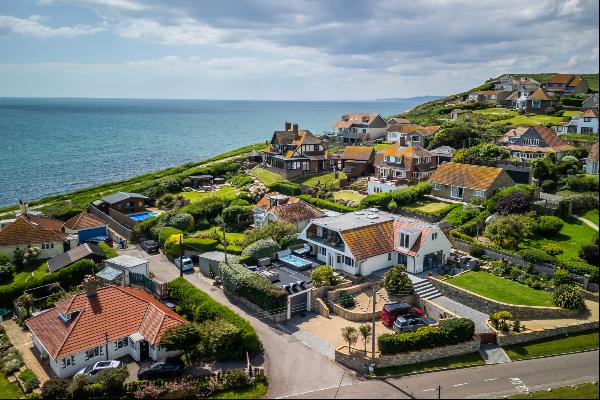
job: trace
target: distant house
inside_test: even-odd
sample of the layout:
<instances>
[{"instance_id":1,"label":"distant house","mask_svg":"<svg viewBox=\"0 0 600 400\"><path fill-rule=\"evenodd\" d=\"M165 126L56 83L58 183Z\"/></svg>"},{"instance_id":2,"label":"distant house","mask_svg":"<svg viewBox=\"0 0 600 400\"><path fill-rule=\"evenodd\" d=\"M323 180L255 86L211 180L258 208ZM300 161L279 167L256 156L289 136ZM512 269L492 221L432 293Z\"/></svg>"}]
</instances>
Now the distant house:
<instances>
[{"instance_id":1,"label":"distant house","mask_svg":"<svg viewBox=\"0 0 600 400\"><path fill-rule=\"evenodd\" d=\"M507 74L506 74L499 77L493 87L495 91L496 90L499 90L512 92L516 90L518 85L518 80L512 76Z\"/></svg>"},{"instance_id":2,"label":"distant house","mask_svg":"<svg viewBox=\"0 0 600 400\"><path fill-rule=\"evenodd\" d=\"M467 202L471 202L475 198L486 199L492 196L496 192L506 187L512 186L515 184L512 178L501 168L483 166L451 162L447 162L440 165L431 176L429 180L433 185L432 195L439 197Z\"/></svg>"},{"instance_id":3,"label":"distant house","mask_svg":"<svg viewBox=\"0 0 600 400\"><path fill-rule=\"evenodd\" d=\"M106 223L98 218L86 212L83 212L66 221L63 226L62 231L68 234L72 234L77 235L79 243L83 243L90 238L100 236L108 236L108 228Z\"/></svg>"},{"instance_id":4,"label":"distant house","mask_svg":"<svg viewBox=\"0 0 600 400\"><path fill-rule=\"evenodd\" d=\"M586 165L585 169L586 173L591 174L599 174L599 145L597 141L592 147L590 151L586 160Z\"/></svg>"},{"instance_id":5,"label":"distant house","mask_svg":"<svg viewBox=\"0 0 600 400\"><path fill-rule=\"evenodd\" d=\"M598 110L599 108L599 97L598 93L594 93L583 102L581 107L582 111L584 111L590 109L594 109Z\"/></svg>"},{"instance_id":6,"label":"distant house","mask_svg":"<svg viewBox=\"0 0 600 400\"><path fill-rule=\"evenodd\" d=\"M505 133L500 140L499 143L507 148L510 152L512 157L526 161L539 157L543 157L546 153L555 153L558 159L562 158L565 152L575 149L548 127L540 125L529 127L521 127L512 129Z\"/></svg>"},{"instance_id":7,"label":"distant house","mask_svg":"<svg viewBox=\"0 0 600 400\"><path fill-rule=\"evenodd\" d=\"M500 105L504 104L505 99L512 93L510 91L500 90L488 90L475 92L469 94L468 99L472 101L481 101L496 105Z\"/></svg>"},{"instance_id":8,"label":"distant house","mask_svg":"<svg viewBox=\"0 0 600 400\"><path fill-rule=\"evenodd\" d=\"M545 114L553 110L554 102L554 98L545 93L543 89L539 88L530 94L527 91L515 92L505 100L511 103L511 108L513 108L526 113Z\"/></svg>"},{"instance_id":9,"label":"distant house","mask_svg":"<svg viewBox=\"0 0 600 400\"><path fill-rule=\"evenodd\" d=\"M405 125L412 124L412 123L409 119L396 117L394 117L387 120L388 128L394 126L401 125Z\"/></svg>"},{"instance_id":10,"label":"distant house","mask_svg":"<svg viewBox=\"0 0 600 400\"><path fill-rule=\"evenodd\" d=\"M44 311L24 322L32 335L33 344L44 359L48 359L50 368L60 378L70 377L78 371L98 362L118 358L129 355L137 361L149 359L157 361L176 354L165 350L159 346L160 339L167 330L188 322L143 290L123 287L109 286L97 289L94 278L85 281L85 293L79 293L58 302L55 307Z\"/></svg>"},{"instance_id":11,"label":"distant house","mask_svg":"<svg viewBox=\"0 0 600 400\"><path fill-rule=\"evenodd\" d=\"M365 210L312 220L298 237L310 246L311 253L324 263L347 273L358 276L367 276L376 271L398 264L406 265L408 272L419 273L443 265L450 254L451 244L438 226L380 211L375 210Z\"/></svg>"},{"instance_id":12,"label":"distant house","mask_svg":"<svg viewBox=\"0 0 600 400\"><path fill-rule=\"evenodd\" d=\"M333 125L333 132L337 141L344 143L358 143L362 141L369 141L385 137L388 125L386 121L382 118L380 114L370 113L346 113Z\"/></svg>"},{"instance_id":13,"label":"distant house","mask_svg":"<svg viewBox=\"0 0 600 400\"><path fill-rule=\"evenodd\" d=\"M436 158L435 163L438 165L444 162L448 161L452 161L455 154L456 154L457 150L449 146L441 146L434 149L430 150L431 154Z\"/></svg>"},{"instance_id":14,"label":"distant house","mask_svg":"<svg viewBox=\"0 0 600 400\"><path fill-rule=\"evenodd\" d=\"M599 122L600 114L598 109L587 109L582 114L573 117L576 123L576 132L582 134L599 134Z\"/></svg>"},{"instance_id":15,"label":"distant house","mask_svg":"<svg viewBox=\"0 0 600 400\"><path fill-rule=\"evenodd\" d=\"M106 258L105 252L97 245L89 243L84 243L59 255L49 259L47 263L49 272L54 272L58 270L74 263L77 261L84 259L89 259L97 263L103 262Z\"/></svg>"},{"instance_id":16,"label":"distant house","mask_svg":"<svg viewBox=\"0 0 600 400\"><path fill-rule=\"evenodd\" d=\"M517 82L517 86L516 90L527 91L533 92L534 91L542 87L542 84L532 78L526 77L520 77Z\"/></svg>"},{"instance_id":17,"label":"distant house","mask_svg":"<svg viewBox=\"0 0 600 400\"><path fill-rule=\"evenodd\" d=\"M285 195L276 192L272 192L264 195L254 208L253 214L255 227L262 227L267 225L271 222L280 221L294 225L296 232L301 232L311 219L320 218L324 216L323 212L313 206L298 198Z\"/></svg>"},{"instance_id":18,"label":"distant house","mask_svg":"<svg viewBox=\"0 0 600 400\"><path fill-rule=\"evenodd\" d=\"M423 146L425 145L425 141L434 135L441 127L433 125L431 126L424 126L413 124L406 124L404 125L397 125L388 127L388 131L386 137L386 141L391 142L397 142L402 145L415 144Z\"/></svg>"},{"instance_id":19,"label":"distant house","mask_svg":"<svg viewBox=\"0 0 600 400\"><path fill-rule=\"evenodd\" d=\"M115 193L104 197L101 201L113 209L122 213L132 213L144 211L146 208L146 202L149 198L138 193L117 192ZM106 212L109 210L101 210Z\"/></svg>"},{"instance_id":20,"label":"distant house","mask_svg":"<svg viewBox=\"0 0 600 400\"><path fill-rule=\"evenodd\" d=\"M579 93L586 93L589 88L587 81L579 75L569 74L555 74L549 78L549 79L544 85L546 91L552 94L567 95L571 95Z\"/></svg>"},{"instance_id":21,"label":"distant house","mask_svg":"<svg viewBox=\"0 0 600 400\"><path fill-rule=\"evenodd\" d=\"M351 178L368 175L373 172L373 165L376 153L373 147L361 146L346 146L340 160L342 169L348 178Z\"/></svg>"},{"instance_id":22,"label":"distant house","mask_svg":"<svg viewBox=\"0 0 600 400\"><path fill-rule=\"evenodd\" d=\"M308 130L298 130L298 124L292 124L285 122L285 130L281 131L275 131L273 135L270 143L264 151L263 156L263 165L267 166L276 172L287 178L320 172L331 171L335 168L338 159L326 150L321 140L316 137Z\"/></svg>"}]
</instances>

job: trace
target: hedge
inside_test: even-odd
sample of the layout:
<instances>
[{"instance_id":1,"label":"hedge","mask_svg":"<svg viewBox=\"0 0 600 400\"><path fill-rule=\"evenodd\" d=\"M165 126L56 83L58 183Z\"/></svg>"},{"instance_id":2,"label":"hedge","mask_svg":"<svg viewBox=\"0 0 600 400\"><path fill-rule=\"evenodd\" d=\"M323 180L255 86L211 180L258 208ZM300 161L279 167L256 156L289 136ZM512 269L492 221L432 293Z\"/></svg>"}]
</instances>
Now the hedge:
<instances>
[{"instance_id":1,"label":"hedge","mask_svg":"<svg viewBox=\"0 0 600 400\"><path fill-rule=\"evenodd\" d=\"M229 245L227 248L227 252L228 254L241 255L241 254L243 250L241 247L233 245ZM218 251L225 252L225 247L221 244L219 244L214 248Z\"/></svg>"},{"instance_id":2,"label":"hedge","mask_svg":"<svg viewBox=\"0 0 600 400\"><path fill-rule=\"evenodd\" d=\"M281 182L276 182L269 185L268 188L269 190L292 196L295 195L300 195L301 193L300 185L287 181L279 181Z\"/></svg>"},{"instance_id":3,"label":"hedge","mask_svg":"<svg viewBox=\"0 0 600 400\"><path fill-rule=\"evenodd\" d=\"M158 238L159 246L163 247L167 239L168 239L173 235L179 235L183 233L182 231L176 228L170 227L166 227L159 230Z\"/></svg>"},{"instance_id":4,"label":"hedge","mask_svg":"<svg viewBox=\"0 0 600 400\"><path fill-rule=\"evenodd\" d=\"M317 198L307 195L300 195L299 198L308 203L313 205L317 207L331 210L339 212L350 212L358 210L358 208L351 207L338 203L323 199Z\"/></svg>"},{"instance_id":5,"label":"hedge","mask_svg":"<svg viewBox=\"0 0 600 400\"><path fill-rule=\"evenodd\" d=\"M546 253L545 251L533 248L528 248L519 251L519 253L525 261L532 263L547 263L552 264L556 263L556 258Z\"/></svg>"},{"instance_id":6,"label":"hedge","mask_svg":"<svg viewBox=\"0 0 600 400\"><path fill-rule=\"evenodd\" d=\"M196 287L183 278L178 278L168 283L169 295L178 302L177 311L181 313L189 320L200 323L210 320L222 319L232 324L241 330L240 343L231 343L230 349L238 349L238 359L245 360L245 353L247 351L252 356L262 350L263 346L254 329L247 320L242 317L229 308L219 303L213 299L207 294Z\"/></svg>"},{"instance_id":7,"label":"hedge","mask_svg":"<svg viewBox=\"0 0 600 400\"><path fill-rule=\"evenodd\" d=\"M7 285L0 286L0 306L8 308L13 308L12 302L22 294L26 290L49 284L57 281L63 289L68 290L82 283L84 276L98 272L95 268L95 263L87 258L76 262L55 272L45 275L40 278L31 278L25 283L14 283Z\"/></svg>"},{"instance_id":8,"label":"hedge","mask_svg":"<svg viewBox=\"0 0 600 400\"><path fill-rule=\"evenodd\" d=\"M571 261L559 261L558 264L561 268L565 269L570 272L577 275L583 276L586 274L590 275L590 282L598 284L600 283L599 274L599 270L598 266L591 265L583 262Z\"/></svg>"},{"instance_id":9,"label":"hedge","mask_svg":"<svg viewBox=\"0 0 600 400\"><path fill-rule=\"evenodd\" d=\"M183 238L183 249L180 249L179 241L167 241L165 244L165 253L168 257L173 258L179 257L180 254L186 250L195 252L202 253L215 250L217 246L218 242L214 239L192 238Z\"/></svg>"},{"instance_id":10,"label":"hedge","mask_svg":"<svg viewBox=\"0 0 600 400\"><path fill-rule=\"evenodd\" d=\"M562 104L565 106L581 107L583 103L584 99L569 97L563 97L561 100Z\"/></svg>"},{"instance_id":11,"label":"hedge","mask_svg":"<svg viewBox=\"0 0 600 400\"><path fill-rule=\"evenodd\" d=\"M261 239L254 242L247 246L242 253L242 255L252 258L256 260L267 257L272 258L276 252L280 250L280 247L277 242L270 238L266 239Z\"/></svg>"},{"instance_id":12,"label":"hedge","mask_svg":"<svg viewBox=\"0 0 600 400\"><path fill-rule=\"evenodd\" d=\"M379 348L382 354L395 354L405 352L456 344L472 340L475 333L475 325L473 321L465 318L454 318L448 320L442 321L438 327L427 326L418 328L415 332L399 333L385 333L378 337Z\"/></svg>"},{"instance_id":13,"label":"hedge","mask_svg":"<svg viewBox=\"0 0 600 400\"><path fill-rule=\"evenodd\" d=\"M448 204L447 206L443 208L436 211L417 210L404 207L400 207L404 210L415 213L420 214L432 216L436 217L437 216L444 216L452 211L457 208L461 208L464 206L460 204Z\"/></svg>"},{"instance_id":14,"label":"hedge","mask_svg":"<svg viewBox=\"0 0 600 400\"><path fill-rule=\"evenodd\" d=\"M283 289L272 284L270 280L263 275L252 272L239 263L238 257L232 257L228 264L224 262L219 263L219 273L224 289L248 300L269 313L279 313L287 310L287 301L288 293Z\"/></svg>"},{"instance_id":15,"label":"hedge","mask_svg":"<svg viewBox=\"0 0 600 400\"><path fill-rule=\"evenodd\" d=\"M362 199L360 204L361 208L378 207L385 209L393 199L398 207L410 204L420 199L431 191L432 187L431 183L427 182L422 182L418 184L404 189L393 190L393 191L386 193L378 193L369 195Z\"/></svg>"}]
</instances>

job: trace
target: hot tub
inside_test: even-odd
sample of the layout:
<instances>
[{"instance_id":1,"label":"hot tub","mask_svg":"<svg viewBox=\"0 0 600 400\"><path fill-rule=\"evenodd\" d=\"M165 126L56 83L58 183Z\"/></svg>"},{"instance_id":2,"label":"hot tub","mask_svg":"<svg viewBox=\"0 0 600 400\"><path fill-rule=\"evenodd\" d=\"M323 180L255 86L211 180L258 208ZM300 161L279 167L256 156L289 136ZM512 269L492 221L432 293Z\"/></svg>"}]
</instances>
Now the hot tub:
<instances>
[{"instance_id":1,"label":"hot tub","mask_svg":"<svg viewBox=\"0 0 600 400\"><path fill-rule=\"evenodd\" d=\"M299 270L300 271L310 269L313 263L309 261L292 254L289 254L284 256L280 256L279 259L282 262L287 266L295 270Z\"/></svg>"}]
</instances>

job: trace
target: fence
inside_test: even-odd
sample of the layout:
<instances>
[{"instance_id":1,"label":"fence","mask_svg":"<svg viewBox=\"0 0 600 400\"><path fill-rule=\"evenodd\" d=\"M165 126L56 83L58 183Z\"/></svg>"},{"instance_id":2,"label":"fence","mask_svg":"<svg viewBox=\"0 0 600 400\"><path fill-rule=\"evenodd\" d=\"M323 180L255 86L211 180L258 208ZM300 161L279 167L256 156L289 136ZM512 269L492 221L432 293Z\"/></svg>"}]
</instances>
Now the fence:
<instances>
[{"instance_id":1,"label":"fence","mask_svg":"<svg viewBox=\"0 0 600 400\"><path fill-rule=\"evenodd\" d=\"M131 272L129 274L130 286L143 288L146 291L159 298L165 298L167 295L167 284L165 283L159 282L143 274Z\"/></svg>"},{"instance_id":2,"label":"fence","mask_svg":"<svg viewBox=\"0 0 600 400\"><path fill-rule=\"evenodd\" d=\"M128 240L132 239L134 235L133 231L129 228L120 223L110 216L104 213L93 205L88 206L88 212L98 218L105 222L109 225L111 229L115 231L115 232Z\"/></svg>"}]
</instances>

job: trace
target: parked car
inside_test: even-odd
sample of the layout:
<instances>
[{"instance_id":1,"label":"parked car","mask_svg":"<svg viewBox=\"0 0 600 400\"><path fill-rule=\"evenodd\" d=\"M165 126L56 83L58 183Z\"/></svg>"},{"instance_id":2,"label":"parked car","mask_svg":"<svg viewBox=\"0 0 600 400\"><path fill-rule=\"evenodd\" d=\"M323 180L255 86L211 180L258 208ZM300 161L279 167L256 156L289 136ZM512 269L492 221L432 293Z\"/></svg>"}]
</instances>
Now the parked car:
<instances>
[{"instance_id":1,"label":"parked car","mask_svg":"<svg viewBox=\"0 0 600 400\"><path fill-rule=\"evenodd\" d=\"M140 368L137 374L139 380L145 379L162 378L173 377L177 375L181 372L183 368L182 363L176 360L172 359L167 359L167 360L154 363L149 366L144 368Z\"/></svg>"},{"instance_id":2,"label":"parked car","mask_svg":"<svg viewBox=\"0 0 600 400\"><path fill-rule=\"evenodd\" d=\"M121 361L115 360L110 360L106 361L101 361L87 367L77 372L74 376L86 375L90 381L95 382L98 377L98 373L104 370L112 369L121 367L122 365Z\"/></svg>"},{"instance_id":3,"label":"parked car","mask_svg":"<svg viewBox=\"0 0 600 400\"><path fill-rule=\"evenodd\" d=\"M158 253L159 251L159 245L153 240L145 240L140 243L140 247L148 253Z\"/></svg>"},{"instance_id":4,"label":"parked car","mask_svg":"<svg viewBox=\"0 0 600 400\"><path fill-rule=\"evenodd\" d=\"M393 327L394 331L399 333L413 331L417 330L417 328L424 326L434 325L438 322L428 317L419 317L403 316L399 316L395 321Z\"/></svg>"},{"instance_id":5,"label":"parked car","mask_svg":"<svg viewBox=\"0 0 600 400\"><path fill-rule=\"evenodd\" d=\"M87 239L85 242L87 243L96 244L96 245L102 242L106 244L110 247L112 248L113 246L113 240L108 236L98 236Z\"/></svg>"},{"instance_id":6,"label":"parked car","mask_svg":"<svg viewBox=\"0 0 600 400\"><path fill-rule=\"evenodd\" d=\"M405 302L398 302L394 303L385 304L382 310L381 315L381 319L384 325L388 327L392 327L397 317L405 315L422 316L424 311L418 307L414 307Z\"/></svg>"},{"instance_id":7,"label":"parked car","mask_svg":"<svg viewBox=\"0 0 600 400\"><path fill-rule=\"evenodd\" d=\"M182 261L182 265L181 267L182 271L186 272L187 271L193 271L194 269L194 265L192 259L189 257L183 257ZM179 267L180 269L180 258L175 258L174 262L178 269Z\"/></svg>"}]
</instances>

